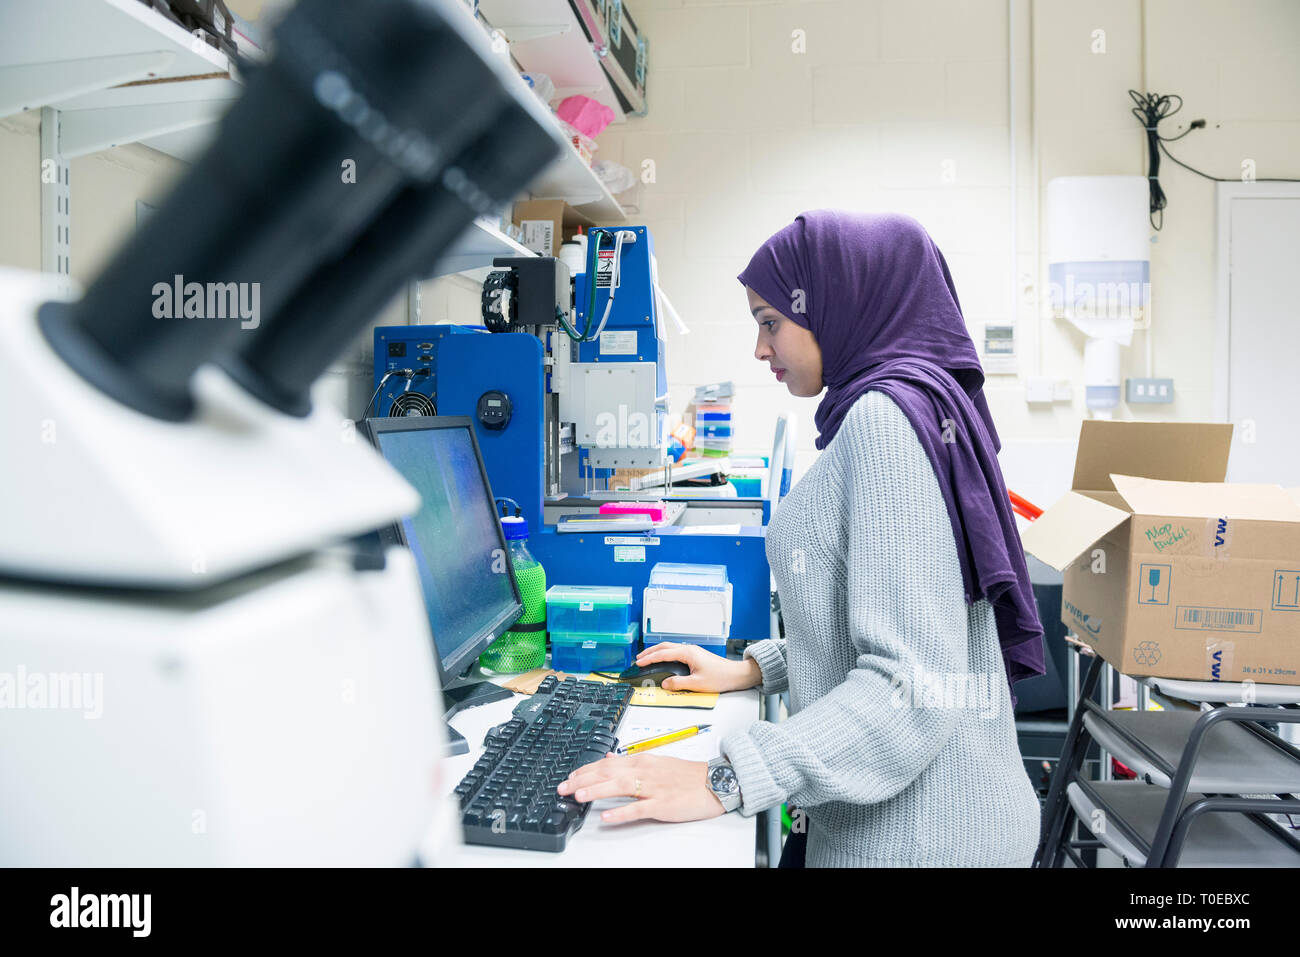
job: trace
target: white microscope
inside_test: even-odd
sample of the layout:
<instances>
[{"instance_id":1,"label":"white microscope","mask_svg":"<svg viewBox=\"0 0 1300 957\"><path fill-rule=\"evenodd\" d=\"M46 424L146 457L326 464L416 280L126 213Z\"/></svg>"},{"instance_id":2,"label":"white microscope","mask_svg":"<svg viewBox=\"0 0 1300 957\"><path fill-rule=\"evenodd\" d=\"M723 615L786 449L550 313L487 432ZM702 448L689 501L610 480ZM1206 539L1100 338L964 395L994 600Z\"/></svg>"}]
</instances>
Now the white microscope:
<instances>
[{"instance_id":1,"label":"white microscope","mask_svg":"<svg viewBox=\"0 0 1300 957\"><path fill-rule=\"evenodd\" d=\"M226 116L214 146L80 298L69 298L51 275L0 270L0 440L6 462L0 473L0 865L435 865L459 839L459 818L440 773L442 704L424 602L409 553L366 546L364 536L418 509L418 495L338 414L311 397L311 385L387 299L432 264L471 222L514 196L566 146L532 97L520 95L457 0L370 0L363 15L349 0L300 0L276 30L274 57L250 71L246 92ZM313 296L343 276L351 298ZM259 303L255 323L235 315L240 303ZM338 176L344 159L356 163L355 183ZM181 314L162 304L175 294Z\"/></svg>"}]
</instances>

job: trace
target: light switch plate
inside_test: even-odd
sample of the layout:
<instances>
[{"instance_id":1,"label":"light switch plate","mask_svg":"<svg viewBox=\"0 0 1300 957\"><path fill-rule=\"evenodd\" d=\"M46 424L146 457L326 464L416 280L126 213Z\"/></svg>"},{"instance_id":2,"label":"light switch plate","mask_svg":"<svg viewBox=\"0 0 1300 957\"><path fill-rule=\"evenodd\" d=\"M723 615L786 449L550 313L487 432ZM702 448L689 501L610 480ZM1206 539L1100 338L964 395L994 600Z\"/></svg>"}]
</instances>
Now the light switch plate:
<instances>
[{"instance_id":1,"label":"light switch plate","mask_svg":"<svg viewBox=\"0 0 1300 957\"><path fill-rule=\"evenodd\" d=\"M1156 404L1171 403L1174 399L1174 380L1170 378L1128 378L1126 382L1126 402L1130 404Z\"/></svg>"},{"instance_id":2,"label":"light switch plate","mask_svg":"<svg viewBox=\"0 0 1300 957\"><path fill-rule=\"evenodd\" d=\"M1049 404L1054 401L1055 389L1055 381L1049 377L1029 377L1025 384L1025 394L1026 402L1033 404Z\"/></svg>"}]
</instances>

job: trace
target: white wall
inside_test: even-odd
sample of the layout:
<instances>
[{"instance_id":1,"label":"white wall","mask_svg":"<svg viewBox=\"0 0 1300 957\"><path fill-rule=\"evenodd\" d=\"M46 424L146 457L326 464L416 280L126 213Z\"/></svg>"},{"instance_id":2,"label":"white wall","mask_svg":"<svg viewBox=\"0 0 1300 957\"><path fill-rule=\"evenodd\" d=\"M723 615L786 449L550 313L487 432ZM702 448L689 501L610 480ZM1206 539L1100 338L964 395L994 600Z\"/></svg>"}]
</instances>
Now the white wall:
<instances>
[{"instance_id":1,"label":"white wall","mask_svg":"<svg viewBox=\"0 0 1300 957\"><path fill-rule=\"evenodd\" d=\"M76 158L70 162L71 205L71 277L82 284L94 277L119 243L135 228L137 199L156 204L186 165L147 147L131 145ZM0 118L0 265L40 269L40 166L39 111Z\"/></svg>"},{"instance_id":2,"label":"white wall","mask_svg":"<svg viewBox=\"0 0 1300 957\"><path fill-rule=\"evenodd\" d=\"M644 186L638 222L648 224L658 243L662 282L693 333L669 340L669 377L680 408L694 383L731 378L744 388L735 412L737 444L764 449L776 410L791 408L802 414L800 471L813 459L815 400L791 398L752 357L756 332L736 276L760 242L804 209L822 206L907 212L928 226L949 260L973 338L980 344L984 322L1008 320L1017 291L1019 374L989 376L987 394L1005 444L1008 483L1047 497L1068 480L1074 440L1083 414L1082 336L1052 319L1036 321L1033 294L1040 203L1050 177L1072 174L1145 173L1144 140L1126 92L1131 87L1181 93L1188 103L1179 120L1205 116L1210 125L1170 148L1185 161L1224 176L1237 175L1242 157L1255 157L1261 175L1300 176L1300 4L1290 0L1095 0L1017 0L1019 262L1012 272L1009 233L1008 29L1006 0L734 0L639 0L630 8L650 43L649 115L602 133L600 154L640 171L643 160L654 160L658 182ZM1178 399L1171 405L1118 410L1120 418L1211 419L1210 334L1213 309L1214 185L1165 162L1161 178L1169 200L1164 229L1152 247L1151 374L1174 377ZM1073 380L1075 401L1031 409L1023 400L1023 377L1041 372ZM1147 333L1139 333L1125 358L1125 376L1147 374ZM794 30L804 30L806 53L792 52ZM1093 53L1097 29L1105 30L1105 53ZM1051 460L1035 466L1035 447Z\"/></svg>"}]
</instances>

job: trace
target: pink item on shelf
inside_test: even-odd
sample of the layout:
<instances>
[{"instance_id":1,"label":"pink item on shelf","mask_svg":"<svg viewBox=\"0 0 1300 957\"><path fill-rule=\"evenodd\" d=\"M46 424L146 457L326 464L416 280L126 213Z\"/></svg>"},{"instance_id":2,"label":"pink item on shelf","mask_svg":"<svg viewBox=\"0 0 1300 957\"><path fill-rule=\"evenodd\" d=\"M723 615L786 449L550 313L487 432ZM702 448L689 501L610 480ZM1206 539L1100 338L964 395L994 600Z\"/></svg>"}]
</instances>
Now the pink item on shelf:
<instances>
[{"instance_id":1,"label":"pink item on shelf","mask_svg":"<svg viewBox=\"0 0 1300 957\"><path fill-rule=\"evenodd\" d=\"M664 521L665 507L661 500L660 502L608 502L601 505L599 510L600 514L646 514L655 522Z\"/></svg>"},{"instance_id":2,"label":"pink item on shelf","mask_svg":"<svg viewBox=\"0 0 1300 957\"><path fill-rule=\"evenodd\" d=\"M589 97L582 95L574 95L562 100L556 111L558 116L586 136L593 138L614 120L615 114L611 108Z\"/></svg>"}]
</instances>

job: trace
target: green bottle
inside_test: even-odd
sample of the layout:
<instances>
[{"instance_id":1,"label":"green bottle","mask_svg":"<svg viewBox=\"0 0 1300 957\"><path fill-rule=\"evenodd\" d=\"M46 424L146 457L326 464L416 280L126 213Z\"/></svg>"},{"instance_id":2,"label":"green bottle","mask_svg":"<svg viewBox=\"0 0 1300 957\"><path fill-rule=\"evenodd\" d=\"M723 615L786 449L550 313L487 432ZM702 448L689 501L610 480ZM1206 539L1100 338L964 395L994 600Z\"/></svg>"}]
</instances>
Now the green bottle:
<instances>
[{"instance_id":1,"label":"green bottle","mask_svg":"<svg viewBox=\"0 0 1300 957\"><path fill-rule=\"evenodd\" d=\"M527 546L529 532L526 519L519 516L505 516L501 520L524 607L523 613L511 628L481 654L479 661L482 668L501 673L522 672L545 665L546 641L546 581L544 568L532 555Z\"/></svg>"}]
</instances>

